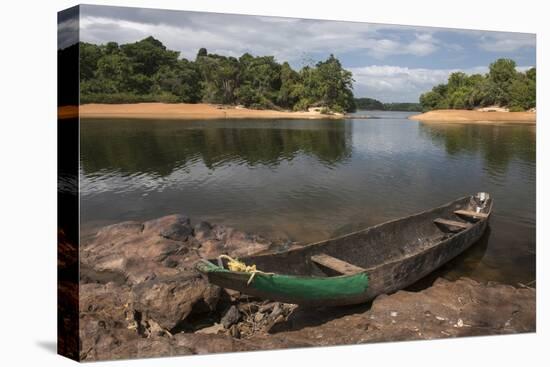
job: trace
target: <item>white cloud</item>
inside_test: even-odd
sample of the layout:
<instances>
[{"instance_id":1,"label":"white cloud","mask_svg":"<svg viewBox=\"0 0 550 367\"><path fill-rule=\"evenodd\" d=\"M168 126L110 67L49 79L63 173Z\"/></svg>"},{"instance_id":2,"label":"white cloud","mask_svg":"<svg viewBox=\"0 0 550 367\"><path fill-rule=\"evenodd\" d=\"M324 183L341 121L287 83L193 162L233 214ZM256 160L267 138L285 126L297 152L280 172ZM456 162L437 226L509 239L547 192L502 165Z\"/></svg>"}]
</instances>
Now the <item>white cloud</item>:
<instances>
[{"instance_id":1,"label":"white cloud","mask_svg":"<svg viewBox=\"0 0 550 367\"><path fill-rule=\"evenodd\" d=\"M410 42L398 41L390 39L384 38L379 39L371 38L360 40L354 45L354 50L360 49L362 48L368 51L370 55L380 59L393 55L404 55L425 56L433 52L438 48L437 43L438 43L431 35L425 34L415 35L415 39Z\"/></svg>"},{"instance_id":2,"label":"white cloud","mask_svg":"<svg viewBox=\"0 0 550 367\"><path fill-rule=\"evenodd\" d=\"M383 65L373 65L362 67L350 68L356 82L354 86L356 96L364 96L378 99L385 102L413 102L418 101L419 96L433 87L438 84L445 83L451 73L461 71L467 74L484 73L488 72L488 66L480 66L464 69L439 69L413 68ZM518 66L517 71L524 71L531 67L528 66Z\"/></svg>"},{"instance_id":3,"label":"white cloud","mask_svg":"<svg viewBox=\"0 0 550 367\"><path fill-rule=\"evenodd\" d=\"M415 35L414 39L408 40L397 36L389 37L380 33L380 29L404 31L404 27L351 22L323 21L296 19L179 12L180 23L173 14L165 22L161 21L159 14L153 14L149 22L143 13L122 18L113 17L101 12L97 14L85 7L81 17L81 40L94 43L105 43L113 40L120 43L134 42L150 35L160 40L169 48L180 51L185 58L194 58L199 48L206 47L210 52L237 55L247 52L259 55L267 54L274 55L280 60L297 61L305 55L318 52L323 53L329 51L335 53L354 52L363 51L372 56L380 59L393 55L406 55L425 56L435 51L438 47L438 42L431 33L423 32Z\"/></svg>"},{"instance_id":4,"label":"white cloud","mask_svg":"<svg viewBox=\"0 0 550 367\"><path fill-rule=\"evenodd\" d=\"M533 34L515 33L502 33L492 32L481 35L478 45L481 49L492 52L509 52L516 51L522 48L529 47L536 47L536 38Z\"/></svg>"}]
</instances>

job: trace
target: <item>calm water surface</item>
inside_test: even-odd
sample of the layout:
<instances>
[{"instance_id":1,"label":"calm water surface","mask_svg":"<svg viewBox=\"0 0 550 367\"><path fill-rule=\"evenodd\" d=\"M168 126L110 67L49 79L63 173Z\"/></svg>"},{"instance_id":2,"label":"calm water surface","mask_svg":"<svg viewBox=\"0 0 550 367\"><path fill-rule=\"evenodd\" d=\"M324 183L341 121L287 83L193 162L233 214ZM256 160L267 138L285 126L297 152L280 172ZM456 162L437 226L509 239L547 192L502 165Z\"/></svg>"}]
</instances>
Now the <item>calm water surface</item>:
<instances>
[{"instance_id":1,"label":"calm water surface","mask_svg":"<svg viewBox=\"0 0 550 367\"><path fill-rule=\"evenodd\" d=\"M377 119L367 120L322 121L314 120L240 120L196 121L82 120L81 125L81 228L88 234L100 226L127 220L145 220L173 213L185 213L194 221L205 220L264 235L269 238L286 238L305 243L323 239L431 208L471 193L486 191L493 195L495 204L489 230L481 241L442 270L441 274L451 279L465 275L480 280L494 280L513 284L535 280L535 127L522 125L424 124L407 120L408 112L366 112Z\"/></svg>"}]
</instances>

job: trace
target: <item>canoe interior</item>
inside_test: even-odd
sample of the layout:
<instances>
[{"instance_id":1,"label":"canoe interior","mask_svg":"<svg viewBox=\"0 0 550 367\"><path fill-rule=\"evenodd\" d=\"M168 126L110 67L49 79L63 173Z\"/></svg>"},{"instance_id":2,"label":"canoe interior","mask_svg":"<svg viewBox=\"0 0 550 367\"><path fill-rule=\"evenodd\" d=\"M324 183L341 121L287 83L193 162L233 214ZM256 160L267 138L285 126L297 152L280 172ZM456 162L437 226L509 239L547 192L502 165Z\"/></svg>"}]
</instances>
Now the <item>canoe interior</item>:
<instances>
[{"instance_id":1,"label":"canoe interior","mask_svg":"<svg viewBox=\"0 0 550 367\"><path fill-rule=\"evenodd\" d=\"M456 210L475 211L477 204L473 196L468 196L431 210L400 219L388 222L343 236L311 244L301 248L279 253L248 257L241 259L248 264L256 264L257 268L263 271L281 274L304 276L331 276L342 275L316 264L311 260L311 256L319 254L325 254L365 269L369 272L373 272L377 268L389 263L395 263L422 253L448 239L455 237L468 230L453 232L433 221L439 218L454 221L472 223L472 227L476 227L486 221L492 207L492 199L488 200L481 212L487 215L483 218L472 218L455 214Z\"/></svg>"}]
</instances>

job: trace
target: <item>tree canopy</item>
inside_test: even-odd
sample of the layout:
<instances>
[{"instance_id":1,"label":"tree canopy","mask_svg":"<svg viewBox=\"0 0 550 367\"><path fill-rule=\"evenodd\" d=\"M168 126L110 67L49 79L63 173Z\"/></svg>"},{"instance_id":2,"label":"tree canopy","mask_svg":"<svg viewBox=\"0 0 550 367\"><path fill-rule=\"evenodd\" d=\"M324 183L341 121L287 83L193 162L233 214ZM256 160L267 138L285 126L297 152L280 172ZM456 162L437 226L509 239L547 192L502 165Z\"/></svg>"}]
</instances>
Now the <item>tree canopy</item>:
<instances>
[{"instance_id":1,"label":"tree canopy","mask_svg":"<svg viewBox=\"0 0 550 367\"><path fill-rule=\"evenodd\" d=\"M401 102L383 103L377 99L369 98L356 98L355 102L357 109L364 110L373 110L396 111L420 111L423 109L419 103Z\"/></svg>"},{"instance_id":2,"label":"tree canopy","mask_svg":"<svg viewBox=\"0 0 550 367\"><path fill-rule=\"evenodd\" d=\"M424 111L436 109L469 109L494 105L508 107L513 111L523 111L536 106L536 69L532 68L524 72L517 72L515 60L507 59L499 59L489 65L489 72L483 75L479 74L468 75L461 72L452 73L449 77L447 83L434 86L431 91L425 93L420 96L420 103Z\"/></svg>"},{"instance_id":3,"label":"tree canopy","mask_svg":"<svg viewBox=\"0 0 550 367\"><path fill-rule=\"evenodd\" d=\"M151 36L140 41L122 45L112 42L102 45L80 42L81 103L126 103L151 101L197 103L240 104L250 108L306 110L310 107L322 107L335 112L347 112L355 110L352 73L343 68L339 60L331 54L326 60L296 71L286 62L281 64L272 56L256 56L246 53L239 58L208 53L208 49L200 48L194 61L181 58L178 52L167 49L160 41Z\"/></svg>"}]
</instances>

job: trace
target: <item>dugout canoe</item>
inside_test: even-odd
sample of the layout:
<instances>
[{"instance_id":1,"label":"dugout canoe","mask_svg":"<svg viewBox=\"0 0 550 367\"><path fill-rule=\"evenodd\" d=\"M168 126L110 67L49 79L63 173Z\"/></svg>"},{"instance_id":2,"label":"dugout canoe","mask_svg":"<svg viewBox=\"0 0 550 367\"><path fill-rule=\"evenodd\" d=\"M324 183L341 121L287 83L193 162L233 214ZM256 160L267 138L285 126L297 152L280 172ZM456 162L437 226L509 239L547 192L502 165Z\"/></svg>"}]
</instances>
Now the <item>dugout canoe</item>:
<instances>
[{"instance_id":1,"label":"dugout canoe","mask_svg":"<svg viewBox=\"0 0 550 367\"><path fill-rule=\"evenodd\" d=\"M254 256L238 259L248 265L254 264L262 272L256 272L251 280L251 272L229 271L225 259L200 260L195 266L213 284L259 298L314 307L350 305L367 302L382 294L388 294L407 287L421 279L464 251L480 239L487 226L494 200L486 192L473 195L464 197L430 210L384 223L342 236L311 244L284 252Z\"/></svg>"}]
</instances>

